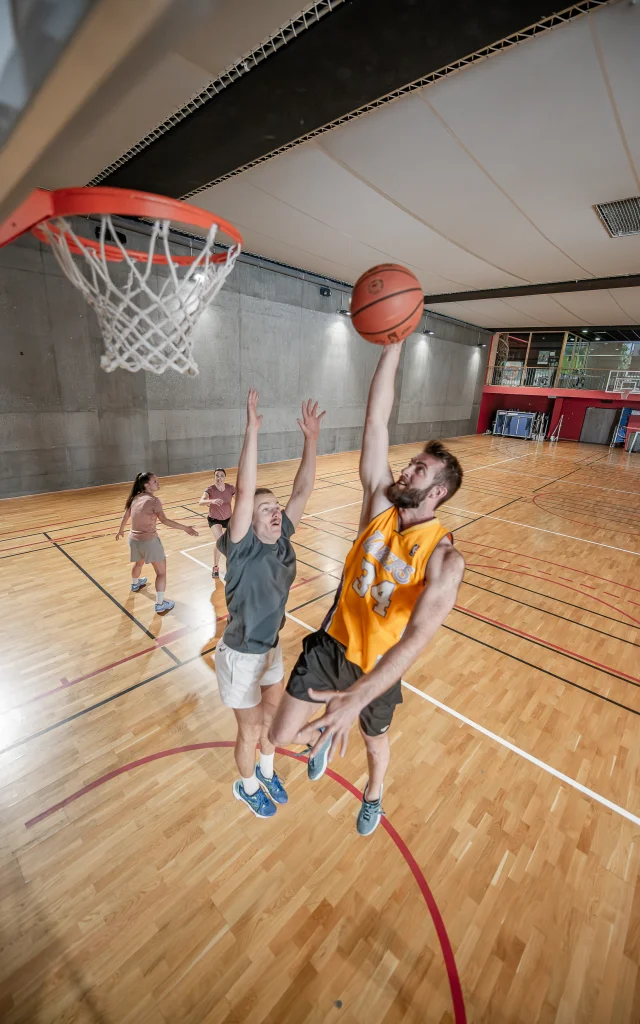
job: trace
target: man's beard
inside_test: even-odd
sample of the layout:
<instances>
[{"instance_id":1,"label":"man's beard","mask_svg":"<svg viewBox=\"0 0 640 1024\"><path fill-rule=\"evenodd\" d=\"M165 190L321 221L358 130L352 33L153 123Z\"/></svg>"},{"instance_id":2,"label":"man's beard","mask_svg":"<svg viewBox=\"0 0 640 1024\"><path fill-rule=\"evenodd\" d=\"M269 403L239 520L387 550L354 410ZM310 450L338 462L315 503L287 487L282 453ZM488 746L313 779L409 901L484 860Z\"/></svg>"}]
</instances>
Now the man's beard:
<instances>
[{"instance_id":1,"label":"man's beard","mask_svg":"<svg viewBox=\"0 0 640 1024\"><path fill-rule=\"evenodd\" d=\"M398 509L410 509L417 508L427 495L431 487L423 489L413 488L409 488L396 481L385 489L385 495L390 502Z\"/></svg>"}]
</instances>

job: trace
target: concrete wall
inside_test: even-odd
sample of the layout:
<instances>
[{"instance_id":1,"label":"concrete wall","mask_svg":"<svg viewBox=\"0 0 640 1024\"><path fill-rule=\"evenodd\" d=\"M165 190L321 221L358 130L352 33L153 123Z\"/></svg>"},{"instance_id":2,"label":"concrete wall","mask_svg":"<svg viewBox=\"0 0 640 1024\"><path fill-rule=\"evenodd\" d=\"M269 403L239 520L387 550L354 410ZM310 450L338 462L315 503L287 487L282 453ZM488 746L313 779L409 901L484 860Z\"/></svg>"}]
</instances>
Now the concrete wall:
<instances>
[{"instance_id":1,"label":"concrete wall","mask_svg":"<svg viewBox=\"0 0 640 1024\"><path fill-rule=\"evenodd\" d=\"M0 497L88 486L131 479L140 469L150 469L163 476L237 464L245 421L244 405L249 385L258 386L264 421L260 437L260 460L267 463L300 456L302 444L296 421L301 399L313 395L328 409L319 447L321 453L355 449L360 445L367 391L380 350L357 337L348 319L335 311L349 301L335 286L331 298L321 297L317 282L240 261L217 298L198 324L195 349L201 375L187 378L170 371L161 376L122 371L106 374L99 366L102 343L94 313L60 271L51 253L28 235L0 252ZM433 317L428 326L436 336L413 335L406 343L391 428L392 443L475 432L488 349L476 347L486 334Z\"/></svg>"}]
</instances>

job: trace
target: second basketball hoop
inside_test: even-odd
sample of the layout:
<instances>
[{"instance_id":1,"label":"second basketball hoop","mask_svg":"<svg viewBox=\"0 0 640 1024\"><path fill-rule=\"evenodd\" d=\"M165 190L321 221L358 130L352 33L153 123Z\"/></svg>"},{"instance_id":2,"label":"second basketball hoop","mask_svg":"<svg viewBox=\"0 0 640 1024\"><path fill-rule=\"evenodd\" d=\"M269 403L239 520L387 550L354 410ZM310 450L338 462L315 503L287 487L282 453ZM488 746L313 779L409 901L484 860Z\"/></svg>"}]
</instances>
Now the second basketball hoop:
<instances>
[{"instance_id":1,"label":"second basketball hoop","mask_svg":"<svg viewBox=\"0 0 640 1024\"><path fill-rule=\"evenodd\" d=\"M117 188L89 187L52 191L36 189L0 227L0 247L28 231L50 246L62 270L96 312L106 349L100 364L108 372L121 368L134 372L141 369L161 375L168 368L193 376L199 372L193 354L193 330L205 309L218 293L241 251L242 237L232 225L203 209L162 196ZM111 217L116 216L142 219L151 225L147 252L127 248ZM181 256L171 251L170 230L182 224L205 234L196 253ZM96 240L81 236L75 218L97 219ZM219 230L231 242L223 252L213 253ZM113 274L114 266L125 265L126 273Z\"/></svg>"}]
</instances>

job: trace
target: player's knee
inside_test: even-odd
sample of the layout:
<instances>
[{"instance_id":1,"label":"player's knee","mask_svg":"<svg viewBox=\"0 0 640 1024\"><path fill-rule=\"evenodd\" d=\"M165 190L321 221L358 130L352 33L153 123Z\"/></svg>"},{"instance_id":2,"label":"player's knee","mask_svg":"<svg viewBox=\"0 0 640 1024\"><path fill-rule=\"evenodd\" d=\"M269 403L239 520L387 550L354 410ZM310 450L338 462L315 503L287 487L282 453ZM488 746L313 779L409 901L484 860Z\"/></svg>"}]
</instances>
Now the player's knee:
<instances>
[{"instance_id":1,"label":"player's knee","mask_svg":"<svg viewBox=\"0 0 640 1024\"><path fill-rule=\"evenodd\" d=\"M240 722L238 728L239 738L247 742L258 742L260 738L262 726L260 722Z\"/></svg>"},{"instance_id":2,"label":"player's knee","mask_svg":"<svg viewBox=\"0 0 640 1024\"><path fill-rule=\"evenodd\" d=\"M283 721L279 721L276 715L269 725L268 734L268 738L269 742L275 745L285 745L293 742L294 736Z\"/></svg>"},{"instance_id":3,"label":"player's knee","mask_svg":"<svg viewBox=\"0 0 640 1024\"><path fill-rule=\"evenodd\" d=\"M381 760L387 758L389 749L388 733L384 733L376 735L368 735L361 726L360 731L365 743L368 754L375 760L379 759Z\"/></svg>"}]
</instances>

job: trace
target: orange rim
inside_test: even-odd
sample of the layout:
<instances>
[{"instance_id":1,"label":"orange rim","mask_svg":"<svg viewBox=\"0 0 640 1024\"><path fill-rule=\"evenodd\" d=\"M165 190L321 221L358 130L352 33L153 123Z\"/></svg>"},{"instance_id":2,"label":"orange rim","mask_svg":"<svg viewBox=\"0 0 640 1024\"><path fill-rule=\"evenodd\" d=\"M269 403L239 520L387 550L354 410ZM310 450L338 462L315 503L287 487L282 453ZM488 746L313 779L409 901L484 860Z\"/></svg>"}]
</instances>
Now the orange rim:
<instances>
[{"instance_id":1,"label":"orange rim","mask_svg":"<svg viewBox=\"0 0 640 1024\"><path fill-rule=\"evenodd\" d=\"M0 247L29 230L40 240L46 243L50 241L42 225L57 217L88 216L99 214L149 218L153 220L170 220L174 222L198 227L207 233L214 224L240 248L243 243L242 236L232 224L204 209L164 196L132 190L106 187L83 187L57 190L52 192L39 189L34 190L25 202L0 226ZM79 236L80 246L65 232L50 224L49 231L66 238L70 251L82 255L82 247L104 255L107 260L115 262L123 261L124 257L120 247ZM196 261L200 253L186 256L172 256L171 261L179 265L188 265ZM149 261L149 253L125 248L130 258L138 261ZM150 261L155 264L165 264L169 262L164 254L154 254ZM228 259L226 254L211 255L210 262L223 263Z\"/></svg>"}]
</instances>

